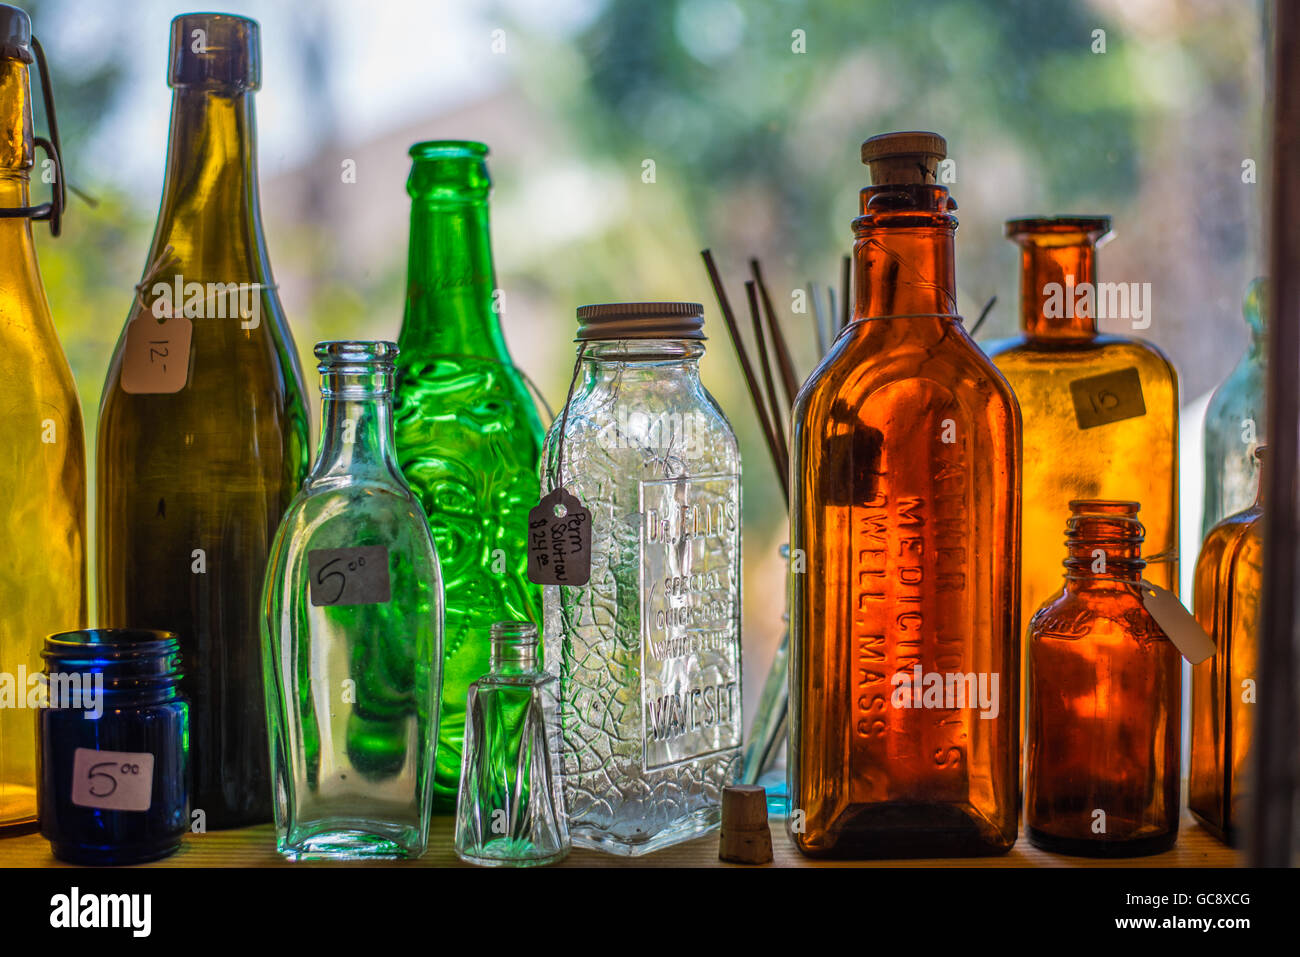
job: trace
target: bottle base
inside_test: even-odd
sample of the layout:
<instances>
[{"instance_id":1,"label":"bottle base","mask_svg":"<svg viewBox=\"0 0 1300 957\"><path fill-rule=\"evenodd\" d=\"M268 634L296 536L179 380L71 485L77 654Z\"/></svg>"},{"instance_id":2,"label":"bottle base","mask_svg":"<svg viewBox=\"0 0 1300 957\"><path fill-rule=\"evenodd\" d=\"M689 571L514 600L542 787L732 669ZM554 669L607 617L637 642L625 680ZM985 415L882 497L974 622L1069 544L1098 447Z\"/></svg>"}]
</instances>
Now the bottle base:
<instances>
[{"instance_id":1,"label":"bottle base","mask_svg":"<svg viewBox=\"0 0 1300 957\"><path fill-rule=\"evenodd\" d=\"M1230 847L1240 849L1241 845L1238 829L1230 825L1224 826L1218 821L1205 815L1189 804L1188 810L1196 821L1213 836L1218 840Z\"/></svg>"},{"instance_id":2,"label":"bottle base","mask_svg":"<svg viewBox=\"0 0 1300 957\"><path fill-rule=\"evenodd\" d=\"M1026 837L1033 846L1049 852L1073 856L1104 858L1120 858L1149 856L1165 852L1173 847L1177 838L1177 830L1144 838L1124 840L1065 838L1049 834L1031 826L1026 826Z\"/></svg>"},{"instance_id":3,"label":"bottle base","mask_svg":"<svg viewBox=\"0 0 1300 957\"><path fill-rule=\"evenodd\" d=\"M792 834L796 845L806 857L849 860L990 857L1006 854L1015 843L1016 833L1012 827L1003 832L968 807L952 804L879 803L854 807L842 814L829 826L818 828L804 821L805 832Z\"/></svg>"},{"instance_id":4,"label":"bottle base","mask_svg":"<svg viewBox=\"0 0 1300 957\"><path fill-rule=\"evenodd\" d=\"M710 805L679 819L668 827L651 834L645 834L643 839L632 839L601 828L571 820L569 824L572 845L625 857L639 857L698 837L717 829L720 825L721 811L719 805Z\"/></svg>"},{"instance_id":5,"label":"bottle base","mask_svg":"<svg viewBox=\"0 0 1300 957\"><path fill-rule=\"evenodd\" d=\"M403 829L394 828L390 833L379 833L375 830L354 826L332 824L309 829L305 828L291 840L286 836L277 837L277 851L292 862L336 860L398 860L419 857L425 852L425 844L414 832L402 833Z\"/></svg>"},{"instance_id":6,"label":"bottle base","mask_svg":"<svg viewBox=\"0 0 1300 957\"><path fill-rule=\"evenodd\" d=\"M544 852L527 841L504 839L498 839L481 846L463 849L456 847L456 855L464 862L480 866L493 867L531 867L548 865L562 860L569 852L568 846L549 852Z\"/></svg>"},{"instance_id":7,"label":"bottle base","mask_svg":"<svg viewBox=\"0 0 1300 957\"><path fill-rule=\"evenodd\" d=\"M176 852L182 844L179 837L164 844L154 844L143 846L85 845L63 842L51 842L51 849L55 858L66 863L87 866L126 866L147 863L165 858Z\"/></svg>"}]
</instances>

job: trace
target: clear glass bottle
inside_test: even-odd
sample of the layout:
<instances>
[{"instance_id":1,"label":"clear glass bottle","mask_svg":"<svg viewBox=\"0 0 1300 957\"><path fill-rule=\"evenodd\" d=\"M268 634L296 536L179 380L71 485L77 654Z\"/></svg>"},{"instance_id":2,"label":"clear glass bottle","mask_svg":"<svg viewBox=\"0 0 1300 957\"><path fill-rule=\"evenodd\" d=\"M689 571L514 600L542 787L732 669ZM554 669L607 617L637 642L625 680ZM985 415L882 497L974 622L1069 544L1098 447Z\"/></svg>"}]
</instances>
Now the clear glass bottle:
<instances>
[{"instance_id":1,"label":"clear glass bottle","mask_svg":"<svg viewBox=\"0 0 1300 957\"><path fill-rule=\"evenodd\" d=\"M1257 696L1259 636L1263 579L1263 544L1266 516L1262 482L1257 482L1258 490L1254 505L1218 522L1206 537L1196 564L1194 583L1194 609L1198 621L1215 642L1215 656L1192 668L1191 713L1191 746L1188 795L1189 810L1203 825L1223 841L1236 844L1251 803L1251 754ZM1256 475L1262 474L1263 446L1256 451Z\"/></svg>"},{"instance_id":2,"label":"clear glass bottle","mask_svg":"<svg viewBox=\"0 0 1300 957\"><path fill-rule=\"evenodd\" d=\"M562 486L592 512L591 573L587 585L544 587L546 664L560 679L563 781L572 843L623 855L640 855L704 833L719 825L722 789L741 773L741 464L737 441L725 416L700 382L698 363L704 351L701 305L669 302L589 305L579 309L580 370L567 409L551 427L544 450L544 484L552 489Z\"/></svg>"},{"instance_id":3,"label":"clear glass bottle","mask_svg":"<svg viewBox=\"0 0 1300 957\"><path fill-rule=\"evenodd\" d=\"M406 304L399 340L396 432L399 463L430 519L446 580L446 624L444 673L434 801L436 811L455 811L468 685L488 671L491 625L498 620L525 619L540 623L541 589L527 579L525 543L528 511L538 500L538 470L543 430L521 374L514 366L499 326L502 297L495 280L489 228L487 146L475 142L435 141L414 144L407 190L412 200Z\"/></svg>"},{"instance_id":4,"label":"clear glass bottle","mask_svg":"<svg viewBox=\"0 0 1300 957\"><path fill-rule=\"evenodd\" d=\"M441 675L442 579L426 516L397 465L392 434L391 396L397 347L390 342L326 342L319 344L323 419L320 452L306 483L286 513L271 549L262 601L262 647L278 850L291 859L415 857L425 850L430 812Z\"/></svg>"},{"instance_id":5,"label":"clear glass bottle","mask_svg":"<svg viewBox=\"0 0 1300 957\"><path fill-rule=\"evenodd\" d=\"M1202 538L1222 519L1249 508L1257 487L1259 474L1254 452L1266 438L1266 352L1267 280L1260 278L1251 282L1244 300L1243 311L1250 337L1247 349L1228 376L1214 392L1207 407L1204 428L1205 475Z\"/></svg>"},{"instance_id":6,"label":"clear glass bottle","mask_svg":"<svg viewBox=\"0 0 1300 957\"><path fill-rule=\"evenodd\" d=\"M932 132L876 136L862 146L874 185L861 190L862 215L855 222L855 317L801 389L794 406L791 497L790 831L798 848L808 855L839 857L953 856L1003 853L1016 841L1019 750L1019 629L1020 414L1011 388L966 333L955 310L954 203L934 176L947 144ZM970 676L972 697L928 699L912 683Z\"/></svg>"},{"instance_id":7,"label":"clear glass bottle","mask_svg":"<svg viewBox=\"0 0 1300 957\"><path fill-rule=\"evenodd\" d=\"M455 851L463 861L488 866L531 866L552 863L566 856L570 844L559 770L558 678L542 669L537 628L531 622L497 622L493 627L490 672L469 686L466 708L466 729L456 818Z\"/></svg>"},{"instance_id":8,"label":"clear glass bottle","mask_svg":"<svg viewBox=\"0 0 1300 957\"><path fill-rule=\"evenodd\" d=\"M0 563L0 670L10 674L17 695L26 696L28 686L21 676L40 674L42 642L48 634L86 625L86 459L83 419L74 379L58 338L40 273L33 239L30 173L35 163L30 67L33 57L30 19L23 10L0 4L0 37L6 41L0 51L0 206L10 212L0 220L0 318L0 420L6 424L0 447L0 484L5 489L0 519L6 557ZM0 833L29 829L37 817L35 709L0 706ZM62 184L54 183L55 204Z\"/></svg>"},{"instance_id":9,"label":"clear glass bottle","mask_svg":"<svg viewBox=\"0 0 1300 957\"><path fill-rule=\"evenodd\" d=\"M1182 659L1179 652L1147 611L1138 588L1146 564L1140 557L1144 534L1136 502L1093 500L1069 502L1065 588L1036 613L1028 629L1025 816L1027 838L1036 846L1059 853L1106 857L1130 857L1163 852L1175 844L1179 822Z\"/></svg>"},{"instance_id":10,"label":"clear glass bottle","mask_svg":"<svg viewBox=\"0 0 1300 957\"><path fill-rule=\"evenodd\" d=\"M190 704L191 804L210 830L269 821L272 795L262 694L258 603L271 542L288 505L303 483L309 461L309 422L298 355L276 290L262 229L257 171L254 96L260 85L261 59L258 23L244 17L196 12L172 20L169 83L174 88L163 199L144 273L108 370L100 408L96 485L97 611L104 626L162 628L178 634L185 665L182 689Z\"/></svg>"},{"instance_id":11,"label":"clear glass bottle","mask_svg":"<svg viewBox=\"0 0 1300 957\"><path fill-rule=\"evenodd\" d=\"M1154 346L1140 339L1098 333L1098 313L1120 312L1106 286L1097 286L1097 249L1111 234L1108 216L1014 219L1006 223L1006 235L1020 246L1021 335L989 347L989 355L1015 391L1023 417L1025 457L1023 481L1021 619L1026 627L1038 608L1059 590L1059 530L1070 501L1086 499L1133 500L1141 503L1149 563L1145 573L1151 583L1178 594L1178 378L1168 359ZM1134 307L1127 283L1122 298Z\"/></svg>"}]
</instances>

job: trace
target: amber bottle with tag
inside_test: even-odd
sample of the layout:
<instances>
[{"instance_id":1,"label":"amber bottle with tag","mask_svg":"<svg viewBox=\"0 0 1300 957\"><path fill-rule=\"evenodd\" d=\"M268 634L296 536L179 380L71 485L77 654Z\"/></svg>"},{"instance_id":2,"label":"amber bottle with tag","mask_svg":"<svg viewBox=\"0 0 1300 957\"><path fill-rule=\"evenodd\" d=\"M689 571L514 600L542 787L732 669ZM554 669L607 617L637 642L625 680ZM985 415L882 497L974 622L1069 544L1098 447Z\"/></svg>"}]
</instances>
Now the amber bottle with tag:
<instances>
[{"instance_id":1,"label":"amber bottle with tag","mask_svg":"<svg viewBox=\"0 0 1300 957\"><path fill-rule=\"evenodd\" d=\"M1147 855L1167 850L1176 841L1179 816L1181 708L1181 655L1145 606L1139 587L1146 564L1140 556L1144 533L1137 502L1105 500L1070 501L1066 526L1065 586L1035 614L1028 630L1025 812L1027 837L1035 846L1062 853L1102 857Z\"/></svg>"},{"instance_id":2,"label":"amber bottle with tag","mask_svg":"<svg viewBox=\"0 0 1300 957\"><path fill-rule=\"evenodd\" d=\"M308 423L300 367L271 273L261 226L256 164L253 95L261 83L258 26L253 20L220 14L189 14L173 19L169 79L174 91L168 159L160 214L142 279L107 374L98 433L97 483L98 610L104 626L164 629L177 633L185 666L182 688L190 703L191 805L207 828L233 827L270 820L272 795L261 674L258 604L270 546L284 511L306 476Z\"/></svg>"},{"instance_id":3,"label":"amber bottle with tag","mask_svg":"<svg viewBox=\"0 0 1300 957\"><path fill-rule=\"evenodd\" d=\"M0 834L31 827L37 816L36 701L29 696L42 669L40 653L47 634L85 625L87 612L86 573L86 466L83 421L74 379L58 338L38 266L31 221L47 219L57 236L63 186L47 76L44 90L51 140L34 137L31 70L40 46L33 40L29 15L15 7L0 5L0 240L0 380L4 383L0 412L5 434L0 442L0 486L5 490L0 512L5 554L0 563ZM39 143L58 172L49 202L33 204L29 182Z\"/></svg>"},{"instance_id":4,"label":"amber bottle with tag","mask_svg":"<svg viewBox=\"0 0 1300 957\"><path fill-rule=\"evenodd\" d=\"M1173 366L1156 347L1139 339L1098 333L1099 316L1143 328L1152 320L1149 287L1140 283L1098 284L1095 251L1111 234L1107 216L1015 219L1006 224L1006 233L1021 249L1020 288L1021 336L989 347L989 354L1015 390L1023 416L1026 456L1023 485L1021 619L1026 625L1036 609L1059 589L1059 530L1070 500L1097 498L1140 501L1146 530L1147 580L1177 594L1178 496L1178 382Z\"/></svg>"},{"instance_id":5,"label":"amber bottle with tag","mask_svg":"<svg viewBox=\"0 0 1300 957\"><path fill-rule=\"evenodd\" d=\"M1004 853L1016 839L1019 743L1019 627L1020 414L1008 383L968 336L955 309L954 203L935 177L947 144L933 133L896 133L869 139L861 151L875 184L863 190L855 231L855 317L799 393L793 413L791 547L790 832L804 854L832 857L954 856Z\"/></svg>"},{"instance_id":6,"label":"amber bottle with tag","mask_svg":"<svg viewBox=\"0 0 1300 957\"><path fill-rule=\"evenodd\" d=\"M1253 506L1219 521L1206 536L1196 566L1194 581L1194 608L1197 619L1214 640L1217 649L1213 657L1192 668L1192 710L1188 805L1193 815L1221 840L1234 844L1241 830L1243 814L1250 803L1250 758L1255 714L1265 513L1262 481ZM1264 447L1255 452L1261 476Z\"/></svg>"}]
</instances>

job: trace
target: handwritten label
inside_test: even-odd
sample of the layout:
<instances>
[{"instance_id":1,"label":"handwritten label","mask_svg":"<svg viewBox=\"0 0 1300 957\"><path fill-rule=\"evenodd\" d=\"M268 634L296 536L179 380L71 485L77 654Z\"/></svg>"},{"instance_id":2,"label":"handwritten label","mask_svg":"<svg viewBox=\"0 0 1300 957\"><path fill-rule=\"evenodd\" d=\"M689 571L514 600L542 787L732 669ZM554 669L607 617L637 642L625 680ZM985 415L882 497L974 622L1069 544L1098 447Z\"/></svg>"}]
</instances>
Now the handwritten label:
<instances>
[{"instance_id":1,"label":"handwritten label","mask_svg":"<svg viewBox=\"0 0 1300 957\"><path fill-rule=\"evenodd\" d=\"M151 807L154 755L150 753L104 751L78 747L74 753L74 762L71 798L73 805L111 810L144 811Z\"/></svg>"},{"instance_id":2,"label":"handwritten label","mask_svg":"<svg viewBox=\"0 0 1300 957\"><path fill-rule=\"evenodd\" d=\"M582 586L590 580L591 548L591 515L578 499L561 487L542 498L538 505L530 511L527 545L527 568L529 580L536 584Z\"/></svg>"},{"instance_id":3,"label":"handwritten label","mask_svg":"<svg viewBox=\"0 0 1300 957\"><path fill-rule=\"evenodd\" d=\"M1144 607L1179 651L1191 664L1196 665L1214 655L1216 649L1213 641L1197 620L1174 594L1143 579L1139 587Z\"/></svg>"},{"instance_id":4,"label":"handwritten label","mask_svg":"<svg viewBox=\"0 0 1300 957\"><path fill-rule=\"evenodd\" d=\"M1078 426L1082 431L1130 418L1144 416L1146 412L1140 377L1137 368L1130 367L1103 374L1074 380L1070 385Z\"/></svg>"},{"instance_id":5,"label":"handwritten label","mask_svg":"<svg viewBox=\"0 0 1300 957\"><path fill-rule=\"evenodd\" d=\"M309 595L312 606L342 606L387 603L391 597L388 550L386 546L369 546L312 550L308 552Z\"/></svg>"},{"instance_id":6,"label":"handwritten label","mask_svg":"<svg viewBox=\"0 0 1300 957\"><path fill-rule=\"evenodd\" d=\"M190 319L179 316L171 317L162 322L146 314L131 321L127 327L120 381L122 391L133 394L169 394L179 392L187 384L190 362L192 323Z\"/></svg>"}]
</instances>

